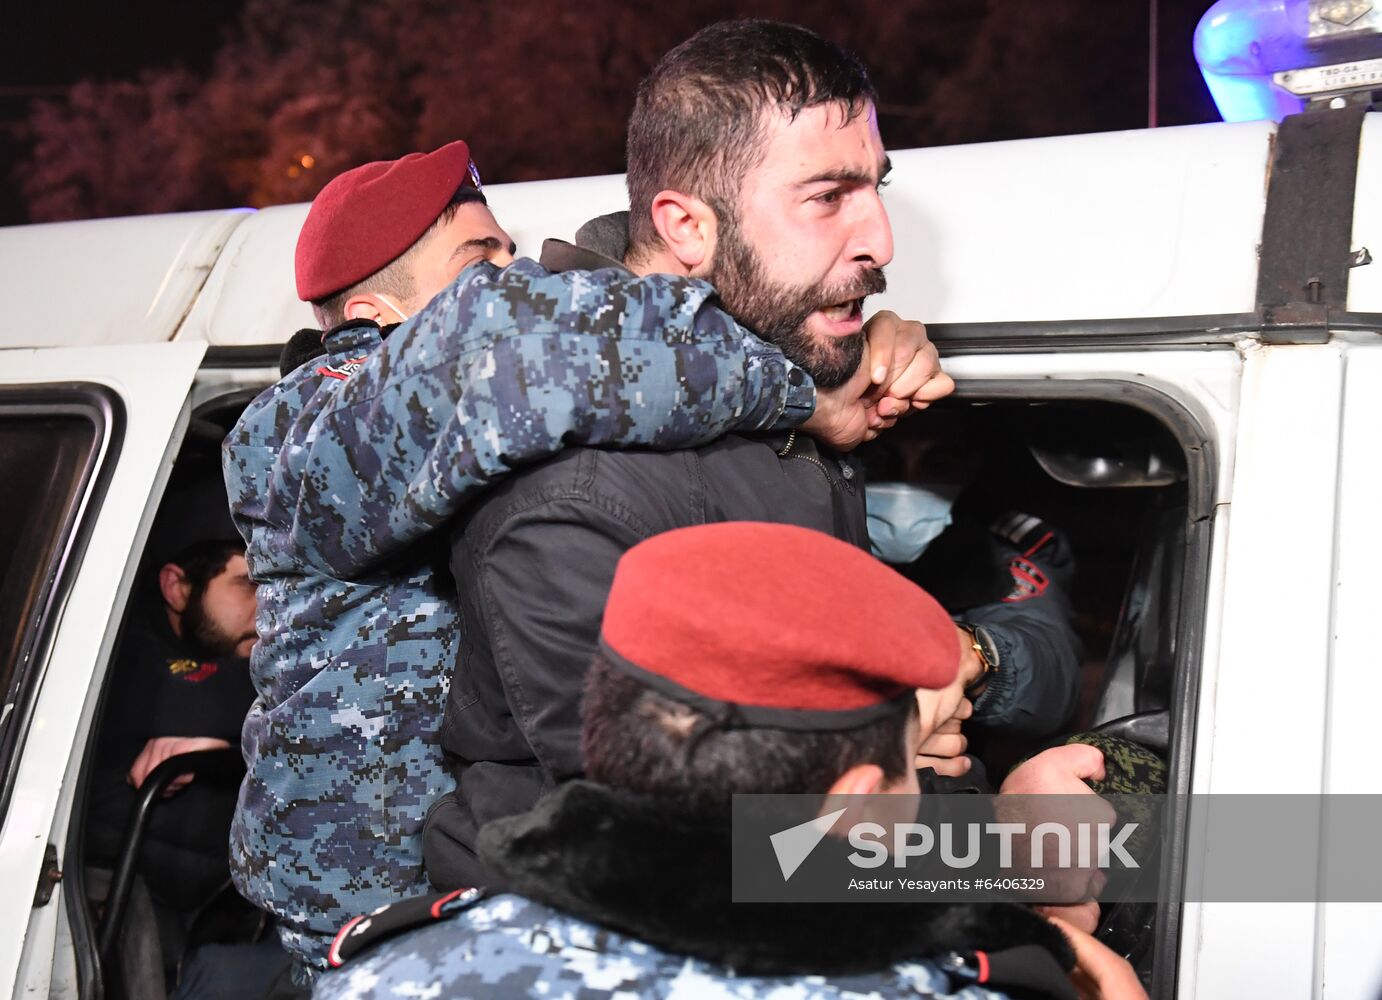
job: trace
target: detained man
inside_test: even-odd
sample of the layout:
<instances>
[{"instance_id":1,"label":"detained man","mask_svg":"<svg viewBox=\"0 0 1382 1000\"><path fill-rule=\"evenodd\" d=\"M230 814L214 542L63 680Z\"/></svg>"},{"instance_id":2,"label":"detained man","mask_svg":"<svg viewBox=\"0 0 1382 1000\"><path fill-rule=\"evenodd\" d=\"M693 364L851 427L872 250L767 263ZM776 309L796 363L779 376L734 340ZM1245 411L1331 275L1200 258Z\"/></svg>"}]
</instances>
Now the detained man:
<instances>
[{"instance_id":1,"label":"detained man","mask_svg":"<svg viewBox=\"0 0 1382 1000\"><path fill-rule=\"evenodd\" d=\"M816 383L855 394L868 390L863 314L866 297L883 290L894 242L880 192L890 165L877 128L872 84L858 58L803 28L770 22L740 21L708 27L666 55L640 87L628 134L629 228L622 260L559 244L543 252L547 264L622 274L708 280L734 318L779 348ZM711 521L748 520L796 524L867 549L862 467L845 453L783 427L734 434L678 452L575 450L516 475L465 513L452 555L466 641L450 691L442 741L458 786L429 815L424 836L428 876L439 889L490 884L496 876L474 854L479 830L487 822L525 810L562 783L580 776L578 701L614 568L624 551L660 532ZM791 592L797 566L780 566L780 587ZM982 665L967 657L962 676L966 685L976 679ZM800 625L788 615L770 627L790 630Z\"/></svg>"}]
</instances>

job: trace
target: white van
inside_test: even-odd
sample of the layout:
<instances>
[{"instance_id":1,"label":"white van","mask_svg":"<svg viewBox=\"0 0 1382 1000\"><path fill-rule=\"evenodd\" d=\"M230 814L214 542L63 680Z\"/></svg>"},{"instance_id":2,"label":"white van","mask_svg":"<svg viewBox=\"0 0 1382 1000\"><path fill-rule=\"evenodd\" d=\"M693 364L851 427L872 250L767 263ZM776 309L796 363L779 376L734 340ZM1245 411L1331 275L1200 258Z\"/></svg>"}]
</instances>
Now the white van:
<instances>
[{"instance_id":1,"label":"white van","mask_svg":"<svg viewBox=\"0 0 1382 1000\"><path fill-rule=\"evenodd\" d=\"M1110 723L1166 749L1176 792L1382 793L1382 669L1378 669L1382 487L1382 264L1366 264L1382 247L1382 116L1348 109L1267 121L894 152L894 181L885 194L898 245L883 306L926 321L960 387L948 408L972 420L985 460L977 487L1067 528L1080 565L1074 595L1087 655L1083 725ZM150 524L189 428L229 420L276 375L280 345L312 315L293 295L291 255L306 205L13 228L0 231L0 281L7 307L0 346L0 547L10 553L0 590L0 886L0 980L17 996L100 996L93 913L83 896L79 837L83 779L110 658ZM1382 992L1382 903L1195 904L1173 862L1138 960L1156 997L1364 997ZM492 208L526 253L625 202L621 178L605 177L487 188Z\"/></svg>"}]
</instances>

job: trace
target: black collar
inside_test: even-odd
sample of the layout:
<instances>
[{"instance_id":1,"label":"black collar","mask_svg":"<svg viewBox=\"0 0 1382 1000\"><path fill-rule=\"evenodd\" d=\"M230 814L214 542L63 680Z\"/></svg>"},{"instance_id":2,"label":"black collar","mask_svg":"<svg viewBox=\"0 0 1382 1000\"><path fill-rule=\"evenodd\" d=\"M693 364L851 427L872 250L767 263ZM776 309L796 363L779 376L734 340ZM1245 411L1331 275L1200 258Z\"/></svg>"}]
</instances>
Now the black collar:
<instances>
[{"instance_id":1,"label":"black collar","mask_svg":"<svg viewBox=\"0 0 1382 1000\"><path fill-rule=\"evenodd\" d=\"M609 268L613 268L631 277L633 273L622 262L597 251L562 240L549 238L544 241L539 262L548 272L557 273L576 270L592 271Z\"/></svg>"},{"instance_id":2,"label":"black collar","mask_svg":"<svg viewBox=\"0 0 1382 1000\"><path fill-rule=\"evenodd\" d=\"M839 974L878 971L897 963L955 952L996 951L1028 944L1038 944L1068 969L1074 959L1060 931L1025 907L1013 904L732 904L729 817L690 812L677 802L575 780L561 787L528 813L492 822L480 830L479 854L513 890L584 919L621 931L674 954L689 955L730 967L740 974Z\"/></svg>"}]
</instances>

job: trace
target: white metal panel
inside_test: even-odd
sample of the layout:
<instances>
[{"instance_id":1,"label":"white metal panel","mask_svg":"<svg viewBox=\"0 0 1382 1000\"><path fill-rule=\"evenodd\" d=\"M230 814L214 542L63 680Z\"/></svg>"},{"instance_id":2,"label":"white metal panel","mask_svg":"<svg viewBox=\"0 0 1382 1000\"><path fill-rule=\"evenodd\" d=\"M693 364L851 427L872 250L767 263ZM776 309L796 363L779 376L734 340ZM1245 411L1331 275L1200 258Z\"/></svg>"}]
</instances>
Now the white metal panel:
<instances>
[{"instance_id":1,"label":"white metal panel","mask_svg":"<svg viewBox=\"0 0 1382 1000\"><path fill-rule=\"evenodd\" d=\"M247 215L246 209L52 224L0 229L0 287L6 296L6 322L0 329L0 347L119 344L168 341L190 308L228 236Z\"/></svg>"},{"instance_id":2,"label":"white metal panel","mask_svg":"<svg viewBox=\"0 0 1382 1000\"><path fill-rule=\"evenodd\" d=\"M310 206L300 204L263 209L244 221L228 242L202 293L176 336L180 340L204 340L215 345L239 345L283 343L298 329L317 325L310 307L296 296L294 258L297 237Z\"/></svg>"},{"instance_id":3,"label":"white metal panel","mask_svg":"<svg viewBox=\"0 0 1382 1000\"><path fill-rule=\"evenodd\" d=\"M537 258L543 241L548 238L573 239L576 229L591 219L604 214L625 210L629 207L623 176L619 174L558 181L533 182L485 186L486 195L497 219L518 245L520 254Z\"/></svg>"},{"instance_id":4,"label":"white metal panel","mask_svg":"<svg viewBox=\"0 0 1382 1000\"><path fill-rule=\"evenodd\" d=\"M1253 310L1271 123L1244 123L1066 137L896 152L893 178L886 195L898 251L890 269L893 290L875 300L877 305L934 322L1052 320L1249 312ZM292 250L307 206L290 206L263 211L240 228L181 335L221 344L280 342L311 318L292 292ZM595 216L628 207L621 175L485 187L496 216L527 256L536 256L545 237L570 238L580 224Z\"/></svg>"},{"instance_id":5,"label":"white metal panel","mask_svg":"<svg viewBox=\"0 0 1382 1000\"><path fill-rule=\"evenodd\" d=\"M1251 312L1254 304L1272 123L1256 122L1038 139L893 153L894 179L885 192L897 250L890 274L893 290L878 301L887 308L932 322L1055 320Z\"/></svg>"},{"instance_id":6,"label":"white metal panel","mask_svg":"<svg viewBox=\"0 0 1382 1000\"><path fill-rule=\"evenodd\" d=\"M1195 769L1206 779L1195 790L1216 793L1319 793L1324 763L1326 695L1334 570L1334 502L1337 479L1344 364L1341 347L1332 345L1246 348L1232 512L1228 539L1220 647L1206 652L1204 670L1214 695L1200 710L1212 712L1212 747L1200 747ZM1292 752L1275 756L1272 768L1262 768L1263 745L1273 744L1289 731Z\"/></svg>"},{"instance_id":7,"label":"white metal panel","mask_svg":"<svg viewBox=\"0 0 1382 1000\"><path fill-rule=\"evenodd\" d=\"M1252 312L1254 304L1271 123L1243 123L1052 138L892 152L894 170L884 197L893 225L896 253L889 271L893 290L873 300L878 306L934 322L1053 320ZM583 221L628 206L621 176L486 187L497 217L526 253L536 253L544 236L570 237Z\"/></svg>"},{"instance_id":8,"label":"white metal panel","mask_svg":"<svg viewBox=\"0 0 1382 1000\"><path fill-rule=\"evenodd\" d=\"M1378 512L1382 510L1382 463L1378 462L1377 433L1382 424L1382 348L1370 337L1355 344L1347 354L1337 527L1335 547L1337 563L1333 647L1327 702L1324 786L1330 794L1382 794L1382 727L1377 724L1382 699L1382 670L1378 670L1378 567L1382 565L1382 533L1378 526ZM1323 997L1382 997L1382 903L1327 903L1321 926Z\"/></svg>"},{"instance_id":9,"label":"white metal panel","mask_svg":"<svg viewBox=\"0 0 1382 1000\"><path fill-rule=\"evenodd\" d=\"M1322 791L1334 571L1334 506L1338 467L1344 362L1340 346L1246 347L1231 514L1228 518L1222 608L1217 647L1206 644L1192 788L1197 793L1317 793ZM1321 911L1314 903L1259 905L1209 903L1196 906L1182 948L1183 987L1193 984L1193 996L1308 997L1317 986L1316 930Z\"/></svg>"},{"instance_id":10,"label":"white metal panel","mask_svg":"<svg viewBox=\"0 0 1382 1000\"><path fill-rule=\"evenodd\" d=\"M1371 114L1364 117L1360 144L1351 249L1369 248L1374 260L1372 264L1352 269L1349 274L1348 307L1350 311L1382 313L1382 114Z\"/></svg>"},{"instance_id":11,"label":"white metal panel","mask_svg":"<svg viewBox=\"0 0 1382 1000\"><path fill-rule=\"evenodd\" d=\"M45 908L30 907L46 843L63 846L76 775L85 746L97 689L111 647L134 568L133 554L141 547L168 472L190 386L206 346L200 343L143 345L0 352L0 387L25 383L88 381L112 387L124 401L125 417L118 456L77 573L67 597L39 690L27 739L22 746L14 793L0 831L0 884L8 889L0 903L0 983L14 982L23 948L51 948L62 900L59 893ZM46 979L48 972L31 963L28 970L36 983ZM36 953L32 961L41 964L45 956Z\"/></svg>"},{"instance_id":12,"label":"white metal panel","mask_svg":"<svg viewBox=\"0 0 1382 1000\"><path fill-rule=\"evenodd\" d=\"M1243 123L1065 137L892 152L894 171L885 195L897 249L889 271L893 290L873 300L878 306L935 322L1051 320L1251 312L1254 304L1271 123ZM626 207L622 176L604 177L487 187L492 206L523 252L535 253L545 235L569 238L584 220Z\"/></svg>"}]
</instances>

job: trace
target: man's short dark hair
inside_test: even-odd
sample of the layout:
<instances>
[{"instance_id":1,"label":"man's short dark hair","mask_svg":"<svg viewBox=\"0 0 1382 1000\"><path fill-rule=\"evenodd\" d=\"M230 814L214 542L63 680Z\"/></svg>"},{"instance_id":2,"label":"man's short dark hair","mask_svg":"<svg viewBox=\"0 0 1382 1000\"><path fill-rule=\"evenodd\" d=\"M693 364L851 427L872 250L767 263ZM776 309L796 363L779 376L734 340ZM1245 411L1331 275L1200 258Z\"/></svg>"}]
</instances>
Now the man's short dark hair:
<instances>
[{"instance_id":1,"label":"man's short dark hair","mask_svg":"<svg viewBox=\"0 0 1382 1000\"><path fill-rule=\"evenodd\" d=\"M876 764L890 781L902 778L914 762L905 745L908 722L917 715L914 698L909 711L899 711L852 730L819 732L714 727L702 712L657 692L611 664L598 652L588 672L582 710L582 752L586 776L593 781L646 794L674 797L697 809L728 809L735 793L789 794L824 793L847 770L859 764Z\"/></svg>"},{"instance_id":2,"label":"man's short dark hair","mask_svg":"<svg viewBox=\"0 0 1382 1000\"><path fill-rule=\"evenodd\" d=\"M768 109L776 109L794 118L806 108L839 102L847 106L846 122L860 114L877 96L863 64L854 54L802 27L764 20L725 21L705 28L666 54L639 87L627 134L627 181L630 203L630 259L638 259L660 243L650 215L653 197L665 188L680 191L705 201L722 217L735 214L742 179L763 158L762 139Z\"/></svg>"},{"instance_id":3,"label":"man's short dark hair","mask_svg":"<svg viewBox=\"0 0 1382 1000\"><path fill-rule=\"evenodd\" d=\"M459 188L437 219L405 252L378 271L347 288L328 297L312 303L317 320L328 330L345 322L344 308L348 300L357 294L370 293L385 294L400 303L412 298L417 292L410 272L410 261L437 232L451 222L462 205L474 202L488 204L481 190L467 184Z\"/></svg>"},{"instance_id":4,"label":"man's short dark hair","mask_svg":"<svg viewBox=\"0 0 1382 1000\"><path fill-rule=\"evenodd\" d=\"M222 572L232 557L246 553L243 542L232 540L206 540L189 545L167 561L181 568L195 593L203 591L208 583Z\"/></svg>"}]
</instances>

